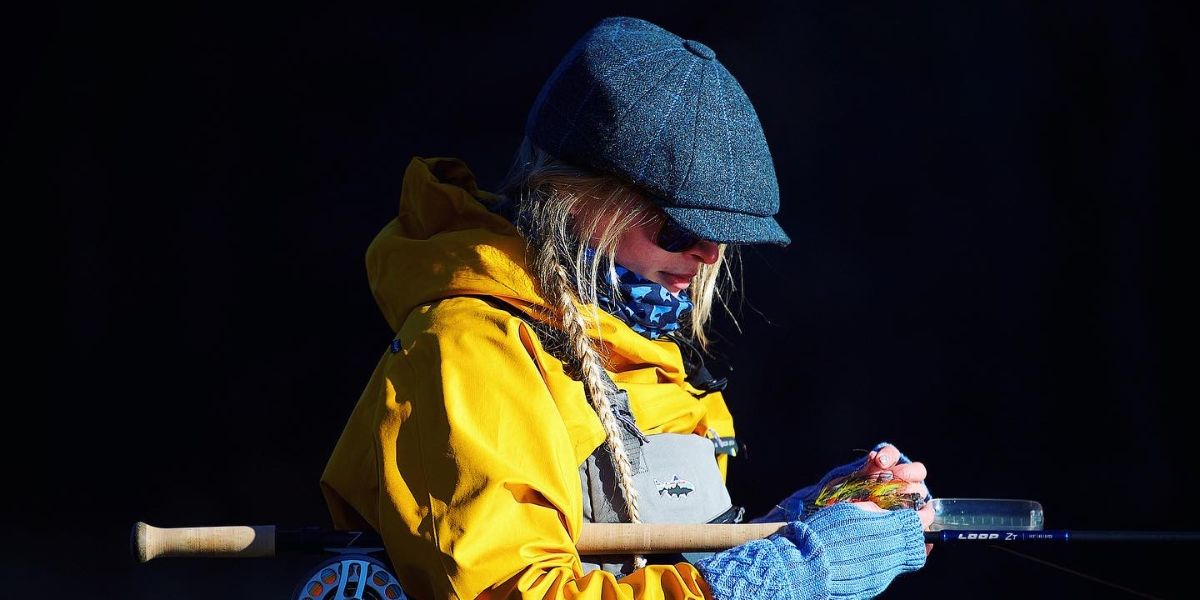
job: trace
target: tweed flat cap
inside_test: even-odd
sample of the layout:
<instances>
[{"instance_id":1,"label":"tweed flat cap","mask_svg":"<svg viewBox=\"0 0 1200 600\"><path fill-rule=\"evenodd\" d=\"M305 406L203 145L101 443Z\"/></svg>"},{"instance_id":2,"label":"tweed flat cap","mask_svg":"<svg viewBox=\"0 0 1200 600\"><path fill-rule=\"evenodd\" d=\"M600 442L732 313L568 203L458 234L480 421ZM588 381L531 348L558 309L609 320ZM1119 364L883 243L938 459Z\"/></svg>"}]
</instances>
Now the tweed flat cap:
<instances>
[{"instance_id":1,"label":"tweed flat cap","mask_svg":"<svg viewBox=\"0 0 1200 600\"><path fill-rule=\"evenodd\" d=\"M681 227L702 238L723 243L787 243L791 242L774 218L779 208L778 186L772 158L757 115L747 95L710 48L694 40L686 40L650 22L630 17L611 17L600 22L577 41L546 81L528 116L525 133L535 145L565 161L620 177L644 189Z\"/></svg>"}]
</instances>

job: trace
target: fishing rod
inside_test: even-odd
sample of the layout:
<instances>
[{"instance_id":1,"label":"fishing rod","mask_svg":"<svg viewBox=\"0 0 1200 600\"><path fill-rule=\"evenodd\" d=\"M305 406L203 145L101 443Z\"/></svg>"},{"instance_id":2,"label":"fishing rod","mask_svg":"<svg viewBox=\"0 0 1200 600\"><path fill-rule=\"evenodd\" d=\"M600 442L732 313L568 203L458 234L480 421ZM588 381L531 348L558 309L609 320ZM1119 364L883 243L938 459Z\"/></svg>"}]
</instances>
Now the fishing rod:
<instances>
[{"instance_id":1,"label":"fishing rod","mask_svg":"<svg viewBox=\"0 0 1200 600\"><path fill-rule=\"evenodd\" d=\"M393 572L378 533L362 531L339 531L313 527L294 529L258 526L160 528L138 521L131 532L131 552L142 563L164 557L267 557L288 553L329 553L333 555L308 572L291 594L291 600L408 600ZM1044 530L1040 504L1026 500L944 498L931 500L936 515L930 531L925 532L926 541L935 544L983 543L1005 549L1011 545L1050 542L1200 542L1200 531L1096 531ZM719 551L771 535L788 525L784 522L731 524L666 524L584 523L576 548L581 555L608 554L644 554ZM1049 564L1066 572L1135 594L1149 597L1106 581Z\"/></svg>"},{"instance_id":2,"label":"fishing rod","mask_svg":"<svg viewBox=\"0 0 1200 600\"><path fill-rule=\"evenodd\" d=\"M330 553L334 556L313 568L290 597L294 600L403 600L407 598L386 561L384 544L378 533L365 531L341 531L312 527L288 529L268 525L243 526L160 528L138 521L130 534L131 553L142 563L162 557L268 557L292 552ZM1045 530L1042 506L1032 499L934 498L927 501L914 494L904 494L906 482L888 476L855 474L831 482L803 508L805 514L839 502L871 502L884 509L908 508L921 509L928 501L935 516L924 538L930 544L987 544L1023 556L1007 547L1029 543L1122 542L1200 542L1200 531L1135 531ZM614 554L669 554L687 552L721 551L776 533L788 525L788 521L763 523L707 524L584 523L576 547L581 555ZM1067 572L1138 595L1142 595L1114 584L1050 564Z\"/></svg>"},{"instance_id":3,"label":"fishing rod","mask_svg":"<svg viewBox=\"0 0 1200 600\"><path fill-rule=\"evenodd\" d=\"M935 518L924 539L931 544L971 543L1085 542L1200 542L1200 531L1066 530L1043 530L1044 518L1041 505L1035 501L1015 499L937 498L932 500ZM267 557L284 552L315 552L351 548L382 548L383 542L377 533L362 531L340 531L311 527L289 529L272 526L244 526L161 528L138 522L134 527L131 537L131 551L140 563L163 557ZM576 548L581 555L720 551L777 533L789 523L783 522L731 524L676 524L584 523Z\"/></svg>"}]
</instances>

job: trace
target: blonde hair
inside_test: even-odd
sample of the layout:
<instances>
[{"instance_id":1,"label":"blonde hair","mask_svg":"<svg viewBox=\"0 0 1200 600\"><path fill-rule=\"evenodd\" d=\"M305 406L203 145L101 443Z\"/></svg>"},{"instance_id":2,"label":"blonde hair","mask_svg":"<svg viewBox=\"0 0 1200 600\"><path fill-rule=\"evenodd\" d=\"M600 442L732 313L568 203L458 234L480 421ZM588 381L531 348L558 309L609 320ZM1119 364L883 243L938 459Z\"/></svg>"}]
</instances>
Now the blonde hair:
<instances>
[{"instance_id":1,"label":"blonde hair","mask_svg":"<svg viewBox=\"0 0 1200 600\"><path fill-rule=\"evenodd\" d=\"M618 392L604 372L604 354L588 334L589 325L599 320L598 293L602 276L615 283L615 253L619 240L627 231L665 217L635 186L612 176L593 172L563 162L534 146L527 137L522 143L513 166L500 191L505 201L516 203L513 220L527 241L530 267L544 297L552 307L556 324L567 336L566 350L575 362L588 396L606 432L606 445L612 457L631 522L639 523L638 495L633 485L633 472L609 398ZM734 275L736 252L722 244L714 264L701 264L691 286L692 310L682 332L705 349L710 342L704 330L711 319L714 303L719 301L732 318L725 295L735 290ZM608 260L591 259L587 254L588 242L594 242L596 257L604 257ZM646 563L640 555L633 562L638 569Z\"/></svg>"},{"instance_id":2,"label":"blonde hair","mask_svg":"<svg viewBox=\"0 0 1200 600\"><path fill-rule=\"evenodd\" d=\"M557 256L575 285L571 286L581 304L596 308L601 265L608 265L607 277L615 281L615 254L619 239L629 230L666 217L635 186L616 177L577 167L553 157L524 138L512 168L500 188L500 194L517 205L515 222L528 242L534 278L544 287L557 272L539 268L537 257L549 253ZM706 350L710 342L706 330L712 318L715 305L719 303L737 328L737 319L730 307L732 296L740 287L740 257L735 248L722 244L714 264L701 264L688 290L693 306L682 332ZM595 240L595 254L608 260L589 260L585 240ZM557 301L548 294L546 299L552 303Z\"/></svg>"}]
</instances>

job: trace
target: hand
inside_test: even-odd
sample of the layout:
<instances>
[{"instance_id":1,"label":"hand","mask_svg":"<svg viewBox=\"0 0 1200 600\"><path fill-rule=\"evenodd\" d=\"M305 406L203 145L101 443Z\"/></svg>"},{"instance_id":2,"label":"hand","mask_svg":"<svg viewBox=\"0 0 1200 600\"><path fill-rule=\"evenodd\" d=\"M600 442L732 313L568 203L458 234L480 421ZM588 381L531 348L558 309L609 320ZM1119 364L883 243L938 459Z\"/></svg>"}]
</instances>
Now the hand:
<instances>
[{"instance_id":1,"label":"hand","mask_svg":"<svg viewBox=\"0 0 1200 600\"><path fill-rule=\"evenodd\" d=\"M851 462L832 469L816 483L801 488L786 498L764 515L751 519L751 522L768 522L794 519L804 514L806 506L816 498L821 489L833 479L858 472L872 474L887 470L895 477L912 483L903 490L909 493L919 493L921 498L928 499L929 490L924 483L926 472L923 464L911 461L893 445L884 442L876 445L875 449ZM927 530L933 522L932 508L927 505L917 512L923 527ZM926 550L931 550L931 544Z\"/></svg>"},{"instance_id":2,"label":"hand","mask_svg":"<svg viewBox=\"0 0 1200 600\"><path fill-rule=\"evenodd\" d=\"M860 470L863 474L872 475L889 471L892 477L909 482L900 492L919 494L919 498L928 499L929 495L928 489L924 484L927 474L926 467L920 462L900 462L903 456L895 446L888 444L868 453L866 462ZM933 506L926 502L918 512L924 530L928 531L934 520ZM883 510L873 503L868 502L854 503L860 505L869 504L870 506L858 506L868 510L872 508ZM926 552L927 556L932 550L933 544L926 544Z\"/></svg>"},{"instance_id":3,"label":"hand","mask_svg":"<svg viewBox=\"0 0 1200 600\"><path fill-rule=\"evenodd\" d=\"M868 513L844 502L822 508L801 521L790 522L778 532L696 561L695 565L709 585L714 599L725 600L766 597L781 600L797 600L815 598L838 598L844 600L869 600L881 594L898 575L920 569L926 562L923 539L915 515L906 509Z\"/></svg>"}]
</instances>

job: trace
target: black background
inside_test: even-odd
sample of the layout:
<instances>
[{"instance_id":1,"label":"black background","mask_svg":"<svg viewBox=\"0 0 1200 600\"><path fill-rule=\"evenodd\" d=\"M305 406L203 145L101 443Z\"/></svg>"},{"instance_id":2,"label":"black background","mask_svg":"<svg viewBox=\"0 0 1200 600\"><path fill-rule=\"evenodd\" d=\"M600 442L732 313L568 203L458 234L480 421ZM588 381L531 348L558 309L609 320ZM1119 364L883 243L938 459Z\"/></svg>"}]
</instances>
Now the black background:
<instances>
[{"instance_id":1,"label":"black background","mask_svg":"<svg viewBox=\"0 0 1200 600\"><path fill-rule=\"evenodd\" d=\"M520 138L525 114L542 82L575 39L604 15L636 15L711 46L753 99L775 157L790 248L747 248L740 334L723 318L715 353L733 368L727 396L750 455L733 463L729 483L736 499L756 513L883 438L929 465L931 488L939 496L1029 498L1044 504L1048 529L1200 529L1193 470L1200 457L1187 413L1197 391L1189 370L1193 354L1183 211L1195 198L1195 20L1188 10L1159 3L1044 3L657 3L585 8L561 2L511 6L366 9L313 7L66 7L15 16L8 24L14 111L7 146L23 158L9 164L36 180L52 225L39 244L18 248L9 260L49 257L49 285L23 287L37 308L54 313L27 348L48 371L13 403L35 408L31 441L9 443L9 531L3 564L6 597L271 598L286 596L317 557L231 560L167 559L139 566L128 557L128 529L138 519L159 526L242 524L328 525L316 479L391 332L373 303L362 266L366 245L395 212L402 172L412 156L461 156L488 189L501 177ZM885 598L1126 598L1134 595L996 549L943 547L919 573L896 579ZM1184 597L1196 545L1077 544L1021 547L1023 553L1157 597Z\"/></svg>"}]
</instances>

